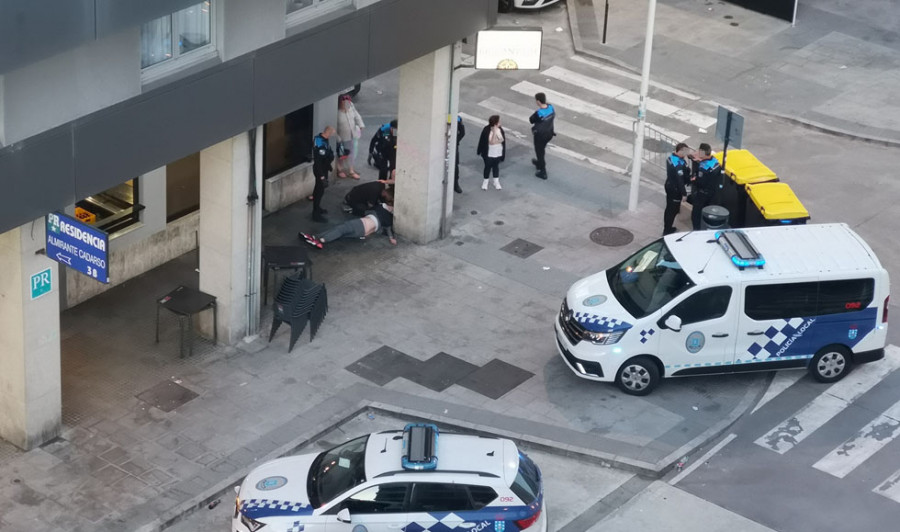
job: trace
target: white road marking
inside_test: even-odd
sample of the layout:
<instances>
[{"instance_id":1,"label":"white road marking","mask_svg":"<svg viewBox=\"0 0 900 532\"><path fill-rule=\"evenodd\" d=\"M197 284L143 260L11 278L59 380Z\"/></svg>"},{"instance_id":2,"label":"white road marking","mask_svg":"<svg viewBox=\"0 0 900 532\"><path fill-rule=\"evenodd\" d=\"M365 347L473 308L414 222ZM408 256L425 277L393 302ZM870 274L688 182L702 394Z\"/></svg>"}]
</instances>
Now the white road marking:
<instances>
[{"instance_id":1,"label":"white road marking","mask_svg":"<svg viewBox=\"0 0 900 532\"><path fill-rule=\"evenodd\" d=\"M784 370L777 372L773 380L770 384L763 397L750 413L753 413L791 386L807 373L797 370Z\"/></svg>"},{"instance_id":2,"label":"white road marking","mask_svg":"<svg viewBox=\"0 0 900 532\"><path fill-rule=\"evenodd\" d=\"M639 82L641 81L641 77L637 74L624 70L606 65L600 64L581 56L573 56L569 59L612 74ZM656 88L677 96L694 101L700 101L701 97L661 83L651 80L650 85ZM716 102L704 101L707 103L716 106Z\"/></svg>"},{"instance_id":3,"label":"white road marking","mask_svg":"<svg viewBox=\"0 0 900 532\"><path fill-rule=\"evenodd\" d=\"M640 93L558 66L554 66L543 71L542 74L549 76L609 98L636 106L640 103ZM717 122L717 118L712 117L696 112L678 107L658 100L648 99L647 104L647 111L666 117L674 118L699 128L708 128Z\"/></svg>"},{"instance_id":4,"label":"white road marking","mask_svg":"<svg viewBox=\"0 0 900 532\"><path fill-rule=\"evenodd\" d=\"M827 455L818 461L813 467L839 478L843 478L861 464L897 437L900 433L900 402L897 402L867 425L853 437L844 442Z\"/></svg>"},{"instance_id":5,"label":"white road marking","mask_svg":"<svg viewBox=\"0 0 900 532\"><path fill-rule=\"evenodd\" d=\"M633 155L633 144L605 135L557 118L555 122L556 128L566 136L627 158L631 159ZM527 118L533 113L532 109L495 97L491 97L479 103L480 106L500 114L503 120L511 117L527 123Z\"/></svg>"},{"instance_id":6,"label":"white road marking","mask_svg":"<svg viewBox=\"0 0 900 532\"><path fill-rule=\"evenodd\" d=\"M878 486L872 490L875 493L890 499L896 502L900 503L900 469L894 473Z\"/></svg>"},{"instance_id":7,"label":"white road marking","mask_svg":"<svg viewBox=\"0 0 900 532\"><path fill-rule=\"evenodd\" d=\"M886 348L886 355L884 359L858 367L840 381L830 386L813 400L766 434L755 441L756 445L784 454L806 438L877 384L886 376L900 366L900 348L891 345Z\"/></svg>"},{"instance_id":8,"label":"white road marking","mask_svg":"<svg viewBox=\"0 0 900 532\"><path fill-rule=\"evenodd\" d=\"M689 475L700 466L709 461L709 459L723 448L729 443L736 438L736 434L732 433L725 438L701 457L686 468L685 468L677 475L670 480L669 484L673 486Z\"/></svg>"},{"instance_id":9,"label":"white road marking","mask_svg":"<svg viewBox=\"0 0 900 532\"><path fill-rule=\"evenodd\" d=\"M535 84L527 81L522 81L512 86L511 90L531 96L539 92L545 93L549 102L579 114L585 115L608 124L631 132L635 120L630 117L611 110ZM672 138L677 142L682 142L690 136L651 124L649 125L665 135Z\"/></svg>"}]
</instances>

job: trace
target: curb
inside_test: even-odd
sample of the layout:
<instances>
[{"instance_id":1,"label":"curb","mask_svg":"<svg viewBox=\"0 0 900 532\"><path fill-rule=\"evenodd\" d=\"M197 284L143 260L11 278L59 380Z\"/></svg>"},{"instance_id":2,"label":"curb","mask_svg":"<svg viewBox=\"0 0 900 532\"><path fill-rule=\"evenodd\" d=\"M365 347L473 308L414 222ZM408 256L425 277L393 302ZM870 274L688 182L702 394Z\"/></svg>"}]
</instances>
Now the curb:
<instances>
[{"instance_id":1,"label":"curb","mask_svg":"<svg viewBox=\"0 0 900 532\"><path fill-rule=\"evenodd\" d=\"M900 140L878 136L861 134L837 127L828 125L798 116L748 106L719 98L723 102L728 103L733 107L739 107L757 114L787 121L795 125L834 136L890 147L900 147ZM619 67L634 73L640 73L640 69L619 59L585 47L582 40L576 12L577 8L576 4L577 0L566 0L571 35L574 48L577 54L590 57ZM682 85L666 80L667 84L684 91L696 93L696 91L685 89Z\"/></svg>"}]
</instances>

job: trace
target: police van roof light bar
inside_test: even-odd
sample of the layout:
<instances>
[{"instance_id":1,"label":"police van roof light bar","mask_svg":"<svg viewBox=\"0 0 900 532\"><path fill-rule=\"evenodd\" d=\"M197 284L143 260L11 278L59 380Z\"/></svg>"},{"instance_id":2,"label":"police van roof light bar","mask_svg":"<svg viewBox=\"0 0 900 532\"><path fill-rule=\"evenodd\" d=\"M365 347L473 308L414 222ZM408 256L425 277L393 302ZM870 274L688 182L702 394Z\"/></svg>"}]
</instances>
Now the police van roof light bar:
<instances>
[{"instance_id":1,"label":"police van roof light bar","mask_svg":"<svg viewBox=\"0 0 900 532\"><path fill-rule=\"evenodd\" d=\"M720 231L715 233L715 239L730 258L734 265L741 270L750 267L763 268L765 260L752 244L744 231L736 230L728 230L726 231Z\"/></svg>"},{"instance_id":2,"label":"police van roof light bar","mask_svg":"<svg viewBox=\"0 0 900 532\"><path fill-rule=\"evenodd\" d=\"M403 443L402 468L409 470L432 470L436 468L437 464L436 448L439 431L436 425L429 423L408 423L404 429L403 434Z\"/></svg>"}]
</instances>

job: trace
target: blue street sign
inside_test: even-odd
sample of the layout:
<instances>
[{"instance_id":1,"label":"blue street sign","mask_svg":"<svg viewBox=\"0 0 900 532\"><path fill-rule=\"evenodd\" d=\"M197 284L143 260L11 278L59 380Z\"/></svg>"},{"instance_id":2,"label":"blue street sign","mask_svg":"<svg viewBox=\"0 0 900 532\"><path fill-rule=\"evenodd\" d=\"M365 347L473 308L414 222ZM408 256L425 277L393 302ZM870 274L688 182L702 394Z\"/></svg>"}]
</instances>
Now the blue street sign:
<instances>
[{"instance_id":1,"label":"blue street sign","mask_svg":"<svg viewBox=\"0 0 900 532\"><path fill-rule=\"evenodd\" d=\"M48 257L103 283L109 283L108 270L108 234L61 213L51 213L46 216L46 252Z\"/></svg>"}]
</instances>

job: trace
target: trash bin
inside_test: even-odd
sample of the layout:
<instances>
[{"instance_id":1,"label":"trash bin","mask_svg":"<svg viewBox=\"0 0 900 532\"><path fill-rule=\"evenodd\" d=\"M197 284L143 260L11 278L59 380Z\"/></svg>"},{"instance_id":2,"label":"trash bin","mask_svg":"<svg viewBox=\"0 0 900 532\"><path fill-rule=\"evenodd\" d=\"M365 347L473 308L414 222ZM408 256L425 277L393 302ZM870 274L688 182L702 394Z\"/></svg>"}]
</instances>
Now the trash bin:
<instances>
[{"instance_id":1,"label":"trash bin","mask_svg":"<svg viewBox=\"0 0 900 532\"><path fill-rule=\"evenodd\" d=\"M776 174L757 159L752 153L745 149L728 150L723 171L725 176L721 200L721 204L731 212L730 225L734 227L744 227L745 223L747 203L747 194L745 189L746 185L778 181ZM722 153L716 155L721 163Z\"/></svg>"},{"instance_id":2,"label":"trash bin","mask_svg":"<svg viewBox=\"0 0 900 532\"><path fill-rule=\"evenodd\" d=\"M701 210L701 229L724 229L729 227L729 210L719 205L708 205Z\"/></svg>"},{"instance_id":3,"label":"trash bin","mask_svg":"<svg viewBox=\"0 0 900 532\"><path fill-rule=\"evenodd\" d=\"M775 225L790 225L805 224L810 217L809 213L791 189L787 183L763 183L745 186L748 198L746 204L746 227L753 227Z\"/></svg>"}]
</instances>

